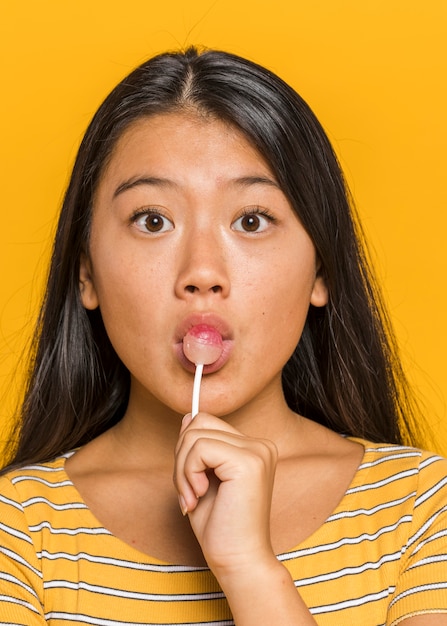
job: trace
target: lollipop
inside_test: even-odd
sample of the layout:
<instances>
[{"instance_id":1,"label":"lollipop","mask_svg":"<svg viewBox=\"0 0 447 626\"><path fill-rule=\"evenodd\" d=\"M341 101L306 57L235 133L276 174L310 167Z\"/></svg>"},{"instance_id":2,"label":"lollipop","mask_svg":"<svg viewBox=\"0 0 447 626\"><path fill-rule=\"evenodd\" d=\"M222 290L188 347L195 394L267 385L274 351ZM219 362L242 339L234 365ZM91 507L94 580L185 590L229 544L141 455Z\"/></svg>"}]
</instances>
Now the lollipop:
<instances>
[{"instance_id":1,"label":"lollipop","mask_svg":"<svg viewBox=\"0 0 447 626\"><path fill-rule=\"evenodd\" d=\"M205 324L200 324L191 328L185 336L183 340L183 349L186 357L196 365L200 364L204 365L213 363L218 359L222 352L223 343L220 333L214 328Z\"/></svg>"},{"instance_id":2,"label":"lollipop","mask_svg":"<svg viewBox=\"0 0 447 626\"><path fill-rule=\"evenodd\" d=\"M203 366L214 363L220 356L222 352L223 346L222 338L219 332L213 327L203 324L198 324L190 329L183 338L183 350L186 357L196 365L193 390L192 405L192 414L193 418L199 411L199 401L200 387L203 370Z\"/></svg>"}]
</instances>

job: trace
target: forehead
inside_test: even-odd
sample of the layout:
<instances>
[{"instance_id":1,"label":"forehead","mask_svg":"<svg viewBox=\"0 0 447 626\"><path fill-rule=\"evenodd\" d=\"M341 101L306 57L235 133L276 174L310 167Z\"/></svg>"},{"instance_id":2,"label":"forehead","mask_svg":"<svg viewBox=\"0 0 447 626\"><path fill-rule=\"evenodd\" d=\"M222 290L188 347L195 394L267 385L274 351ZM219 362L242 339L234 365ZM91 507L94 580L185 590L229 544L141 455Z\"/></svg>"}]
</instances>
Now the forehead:
<instances>
[{"instance_id":1,"label":"forehead","mask_svg":"<svg viewBox=\"0 0 447 626\"><path fill-rule=\"evenodd\" d=\"M215 165L221 170L222 176L242 168L256 170L261 174L274 176L266 161L243 132L235 126L214 116L189 111L158 114L139 119L126 128L118 140L104 168L99 184L107 180L114 180L134 174L143 174L137 169L148 169L155 174L159 171L181 177L183 171L189 167L202 170L204 174L216 175Z\"/></svg>"}]
</instances>

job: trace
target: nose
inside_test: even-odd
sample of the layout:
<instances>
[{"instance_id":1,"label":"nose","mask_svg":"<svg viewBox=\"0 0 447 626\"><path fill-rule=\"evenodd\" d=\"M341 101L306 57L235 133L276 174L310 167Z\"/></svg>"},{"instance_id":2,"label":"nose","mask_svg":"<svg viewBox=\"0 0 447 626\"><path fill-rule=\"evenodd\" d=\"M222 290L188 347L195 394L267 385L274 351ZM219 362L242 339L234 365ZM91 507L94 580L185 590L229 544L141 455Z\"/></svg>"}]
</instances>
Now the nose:
<instances>
[{"instance_id":1,"label":"nose","mask_svg":"<svg viewBox=\"0 0 447 626\"><path fill-rule=\"evenodd\" d=\"M175 287L176 295L181 298L185 298L201 296L211 296L217 293L226 298L230 290L230 283L225 251L223 243L209 233L202 233L189 238L183 249L179 263L179 269Z\"/></svg>"}]
</instances>

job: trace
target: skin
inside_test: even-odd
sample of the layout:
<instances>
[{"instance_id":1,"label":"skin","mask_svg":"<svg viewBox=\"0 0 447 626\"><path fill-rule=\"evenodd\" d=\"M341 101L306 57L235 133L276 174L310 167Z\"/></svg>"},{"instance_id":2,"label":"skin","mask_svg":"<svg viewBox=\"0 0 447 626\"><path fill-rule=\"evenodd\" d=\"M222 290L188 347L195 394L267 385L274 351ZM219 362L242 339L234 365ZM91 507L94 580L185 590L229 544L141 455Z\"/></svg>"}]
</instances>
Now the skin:
<instances>
[{"instance_id":1,"label":"skin","mask_svg":"<svg viewBox=\"0 0 447 626\"><path fill-rule=\"evenodd\" d=\"M325 306L327 293L312 243L264 160L239 131L213 118L190 111L156 116L134 123L119 140L95 196L89 253L82 259L80 279L83 304L88 309L100 308L109 337L132 377L128 412L120 423L67 460L66 470L91 510L112 533L140 551L167 562L209 565L227 596L237 626L279 623L304 626L316 623L299 596L288 573L274 555L297 545L323 523L342 497L362 459L363 447L291 412L283 397L280 372L299 340L309 306ZM205 373L201 394L201 412L191 421L190 410L193 374L179 355L179 343L191 317L220 324L228 354L216 371ZM430 617L405 620L407 626L430 626Z\"/></svg>"}]
</instances>

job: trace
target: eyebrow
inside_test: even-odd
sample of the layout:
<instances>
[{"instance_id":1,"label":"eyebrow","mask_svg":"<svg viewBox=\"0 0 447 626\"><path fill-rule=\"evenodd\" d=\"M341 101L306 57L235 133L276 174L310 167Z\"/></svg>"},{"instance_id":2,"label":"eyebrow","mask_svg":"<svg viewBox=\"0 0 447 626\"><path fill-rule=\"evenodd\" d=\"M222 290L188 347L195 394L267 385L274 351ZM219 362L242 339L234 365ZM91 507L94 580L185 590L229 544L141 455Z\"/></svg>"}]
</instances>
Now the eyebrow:
<instances>
[{"instance_id":1,"label":"eyebrow","mask_svg":"<svg viewBox=\"0 0 447 626\"><path fill-rule=\"evenodd\" d=\"M128 190L141 186L177 187L177 184L173 181L169 179L149 176L141 176L139 177L134 177L120 184L116 189L113 195L114 198ZM240 187L249 187L253 185L266 185L280 190L278 183L272 178L261 176L246 176L228 180L229 182Z\"/></svg>"},{"instance_id":2,"label":"eyebrow","mask_svg":"<svg viewBox=\"0 0 447 626\"><path fill-rule=\"evenodd\" d=\"M174 182L168 179L156 177L148 176L143 176L139 177L134 177L120 184L116 189L113 195L114 198L126 191L136 187L145 185L150 186L175 187L176 186Z\"/></svg>"},{"instance_id":3,"label":"eyebrow","mask_svg":"<svg viewBox=\"0 0 447 626\"><path fill-rule=\"evenodd\" d=\"M243 187L248 187L252 185L258 185L256 184L267 185L273 187L280 190L278 183L272 178L261 176L247 176L231 180L237 185Z\"/></svg>"}]
</instances>

